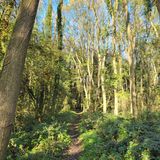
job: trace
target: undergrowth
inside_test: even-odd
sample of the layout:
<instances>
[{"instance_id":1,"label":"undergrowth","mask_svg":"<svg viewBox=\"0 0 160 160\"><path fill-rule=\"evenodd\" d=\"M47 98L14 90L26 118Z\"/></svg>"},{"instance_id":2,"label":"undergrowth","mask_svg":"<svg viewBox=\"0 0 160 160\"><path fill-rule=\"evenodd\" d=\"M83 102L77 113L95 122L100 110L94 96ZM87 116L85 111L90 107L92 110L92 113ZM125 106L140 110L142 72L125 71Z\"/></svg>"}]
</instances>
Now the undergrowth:
<instances>
[{"instance_id":1,"label":"undergrowth","mask_svg":"<svg viewBox=\"0 0 160 160\"><path fill-rule=\"evenodd\" d=\"M80 124L81 135L80 137L83 143L84 151L80 159L81 160L160 160L160 113L146 113L142 115L136 119L132 118L116 117L112 115L107 114L105 115L101 115L96 113L92 116L89 114L84 116Z\"/></svg>"},{"instance_id":2,"label":"undergrowth","mask_svg":"<svg viewBox=\"0 0 160 160\"><path fill-rule=\"evenodd\" d=\"M34 118L29 115L23 117L23 119L25 123L21 123L24 125L21 125L17 123L16 130L12 135L9 145L8 149L8 153L7 160L52 160L50 159L58 160L62 160L64 150L70 145L71 141L71 139L67 132L68 128L68 125L73 122L76 116L74 112L64 112L49 118L47 117L48 120L41 123L38 123Z\"/></svg>"}]
</instances>

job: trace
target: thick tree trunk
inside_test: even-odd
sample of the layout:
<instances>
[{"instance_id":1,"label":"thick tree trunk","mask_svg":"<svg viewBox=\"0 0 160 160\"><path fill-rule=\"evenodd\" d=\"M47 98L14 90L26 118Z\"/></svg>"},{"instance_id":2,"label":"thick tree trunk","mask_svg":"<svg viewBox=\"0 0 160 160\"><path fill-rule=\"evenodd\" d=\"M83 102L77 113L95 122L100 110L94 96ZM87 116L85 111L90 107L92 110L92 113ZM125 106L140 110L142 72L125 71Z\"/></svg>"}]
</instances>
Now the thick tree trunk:
<instances>
[{"instance_id":1,"label":"thick tree trunk","mask_svg":"<svg viewBox=\"0 0 160 160\"><path fill-rule=\"evenodd\" d=\"M21 4L19 12L11 38L10 43L9 43L3 67L0 77L0 160L4 160L8 143L15 116L16 106L17 101L18 97L21 79L24 66L25 59L28 46L34 23L39 0L23 0Z\"/></svg>"}]
</instances>

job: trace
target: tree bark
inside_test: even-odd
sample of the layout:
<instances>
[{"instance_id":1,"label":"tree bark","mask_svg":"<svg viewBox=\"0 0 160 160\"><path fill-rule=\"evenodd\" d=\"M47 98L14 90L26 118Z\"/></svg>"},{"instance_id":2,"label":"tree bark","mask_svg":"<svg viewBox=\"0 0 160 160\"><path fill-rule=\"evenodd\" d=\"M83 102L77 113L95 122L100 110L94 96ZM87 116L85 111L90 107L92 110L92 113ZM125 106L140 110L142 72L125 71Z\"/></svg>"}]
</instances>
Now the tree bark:
<instances>
[{"instance_id":1,"label":"tree bark","mask_svg":"<svg viewBox=\"0 0 160 160\"><path fill-rule=\"evenodd\" d=\"M0 77L0 160L4 160L6 156L6 151L14 121L16 108L16 103L17 103L20 86L22 74L24 66L26 54L31 35L32 31L38 6L39 0L22 0L18 16L15 25L7 50L6 55L4 61L3 68Z\"/></svg>"},{"instance_id":2,"label":"tree bark","mask_svg":"<svg viewBox=\"0 0 160 160\"><path fill-rule=\"evenodd\" d=\"M106 58L104 55L102 58L102 62L101 66L102 64L101 69L101 73L102 71L101 76L101 83L102 93L103 107L103 113L106 113L107 111L107 105L106 96L105 81L105 62Z\"/></svg>"},{"instance_id":3,"label":"tree bark","mask_svg":"<svg viewBox=\"0 0 160 160\"><path fill-rule=\"evenodd\" d=\"M57 8L57 25L58 39L58 49L61 50L63 49L63 29L62 18L62 14L63 0L60 0Z\"/></svg>"},{"instance_id":4,"label":"tree bark","mask_svg":"<svg viewBox=\"0 0 160 160\"><path fill-rule=\"evenodd\" d=\"M128 1L126 0L124 2L125 9L126 23L127 38L129 46L128 45L127 51L129 67L129 74L130 90L130 111L131 115L136 116L137 116L138 113L136 101L137 101L136 98L137 97L136 92L136 86L135 82L136 84L135 73L135 57L134 52L135 48L136 38L131 29L131 25L129 19L130 19L130 15L128 9Z\"/></svg>"},{"instance_id":5,"label":"tree bark","mask_svg":"<svg viewBox=\"0 0 160 160\"><path fill-rule=\"evenodd\" d=\"M116 85L114 87L114 115L118 115L119 111L118 95L117 86L117 79L114 81L116 81ZM117 76L117 64L116 59L116 55L114 52L113 59L113 67L114 75Z\"/></svg>"},{"instance_id":6,"label":"tree bark","mask_svg":"<svg viewBox=\"0 0 160 160\"><path fill-rule=\"evenodd\" d=\"M117 62L116 57L117 59L116 48L116 12L118 8L118 1L116 0L115 3L112 15L112 17L113 25L112 23L113 31L112 43L113 47L113 61L112 59L113 68L114 76L116 77L115 79L116 85L114 87L114 114L117 115L118 115L119 111L119 101L118 96L117 81L117 77L118 73L117 68Z\"/></svg>"}]
</instances>

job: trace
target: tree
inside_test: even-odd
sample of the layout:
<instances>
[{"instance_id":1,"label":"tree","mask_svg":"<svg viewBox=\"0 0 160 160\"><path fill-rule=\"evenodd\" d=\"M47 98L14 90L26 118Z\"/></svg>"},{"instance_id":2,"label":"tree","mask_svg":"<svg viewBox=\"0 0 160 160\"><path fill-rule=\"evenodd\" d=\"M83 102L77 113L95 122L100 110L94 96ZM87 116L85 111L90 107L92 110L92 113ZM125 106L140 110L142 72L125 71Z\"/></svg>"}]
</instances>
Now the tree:
<instances>
[{"instance_id":1,"label":"tree","mask_svg":"<svg viewBox=\"0 0 160 160\"><path fill-rule=\"evenodd\" d=\"M15 1L13 0L9 0L11 1L5 1L1 3L0 4L0 36L1 34L0 39L0 68L1 66L1 62L4 56L6 49L6 42L8 42L9 37L10 33L10 29L11 27L9 26L11 18L11 16L13 12L15 4Z\"/></svg>"},{"instance_id":2,"label":"tree","mask_svg":"<svg viewBox=\"0 0 160 160\"><path fill-rule=\"evenodd\" d=\"M55 74L54 84L54 88L53 99L52 97L53 101L53 105L55 105L55 103L59 94L60 94L60 80L62 79L61 75L62 71L62 63L63 59L60 51L62 51L63 47L63 29L62 18L62 14L63 0L60 0L58 5L57 8L57 20L56 24L57 28L57 35L58 35L57 39L58 43L57 48L58 49L60 54L58 59L57 62L57 70Z\"/></svg>"},{"instance_id":3,"label":"tree","mask_svg":"<svg viewBox=\"0 0 160 160\"><path fill-rule=\"evenodd\" d=\"M49 0L48 5L47 13L45 19L44 27L44 31L45 35L48 40L52 41L52 13L53 9L52 4L52 0Z\"/></svg>"},{"instance_id":4,"label":"tree","mask_svg":"<svg viewBox=\"0 0 160 160\"><path fill-rule=\"evenodd\" d=\"M5 160L5 155L11 132L15 116L16 106L17 101L20 88L21 79L23 71L26 56L27 50L31 35L32 31L39 2L39 0L22 0L18 15L9 44L7 50L2 70L0 77L0 154L1 160Z\"/></svg>"},{"instance_id":5,"label":"tree","mask_svg":"<svg viewBox=\"0 0 160 160\"><path fill-rule=\"evenodd\" d=\"M155 0L156 6L159 13L160 15L160 0Z\"/></svg>"},{"instance_id":6,"label":"tree","mask_svg":"<svg viewBox=\"0 0 160 160\"><path fill-rule=\"evenodd\" d=\"M61 50L62 50L63 46L63 31L62 16L62 12L63 0L60 0L57 8L57 26L58 40L58 49Z\"/></svg>"}]
</instances>

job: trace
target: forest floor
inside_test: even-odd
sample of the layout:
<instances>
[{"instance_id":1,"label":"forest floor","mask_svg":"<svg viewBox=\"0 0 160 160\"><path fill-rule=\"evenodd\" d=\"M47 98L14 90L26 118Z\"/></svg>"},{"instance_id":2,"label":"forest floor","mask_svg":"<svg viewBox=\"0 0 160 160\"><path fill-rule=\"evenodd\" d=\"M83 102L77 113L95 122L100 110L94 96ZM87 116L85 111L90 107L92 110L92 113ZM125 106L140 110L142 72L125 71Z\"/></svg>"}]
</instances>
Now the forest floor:
<instances>
[{"instance_id":1,"label":"forest floor","mask_svg":"<svg viewBox=\"0 0 160 160\"><path fill-rule=\"evenodd\" d=\"M82 115L77 113L77 118L76 116L75 121L70 124L68 133L71 137L72 141L70 146L68 148L65 153L66 157L65 155L65 160L78 160L78 159L80 156L82 152L82 144L80 140L79 139L80 134L79 131L79 125L81 117L81 116Z\"/></svg>"}]
</instances>

